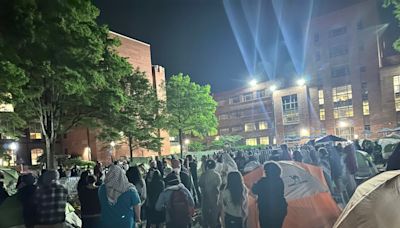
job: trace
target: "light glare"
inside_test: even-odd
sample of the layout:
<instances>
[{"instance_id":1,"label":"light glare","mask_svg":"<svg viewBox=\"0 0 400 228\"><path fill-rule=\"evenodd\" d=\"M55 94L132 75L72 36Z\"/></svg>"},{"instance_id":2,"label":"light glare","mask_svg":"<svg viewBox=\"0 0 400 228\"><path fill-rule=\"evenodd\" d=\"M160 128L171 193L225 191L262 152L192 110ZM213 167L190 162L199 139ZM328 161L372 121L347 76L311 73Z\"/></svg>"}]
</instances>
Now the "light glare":
<instances>
[{"instance_id":1,"label":"light glare","mask_svg":"<svg viewBox=\"0 0 400 228\"><path fill-rule=\"evenodd\" d=\"M305 85L306 82L304 78L299 79L297 81L297 85L301 86Z\"/></svg>"}]
</instances>

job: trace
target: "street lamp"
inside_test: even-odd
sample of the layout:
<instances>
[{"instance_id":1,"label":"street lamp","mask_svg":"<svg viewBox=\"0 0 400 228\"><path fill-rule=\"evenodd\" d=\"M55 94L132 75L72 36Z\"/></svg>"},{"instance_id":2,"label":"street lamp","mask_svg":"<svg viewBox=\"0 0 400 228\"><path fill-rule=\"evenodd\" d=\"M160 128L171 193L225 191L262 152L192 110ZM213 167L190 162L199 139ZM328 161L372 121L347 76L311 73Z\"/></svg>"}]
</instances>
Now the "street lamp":
<instances>
[{"instance_id":1,"label":"street lamp","mask_svg":"<svg viewBox=\"0 0 400 228\"><path fill-rule=\"evenodd\" d=\"M274 92L277 88L277 86L275 85L271 85L270 88L269 88L271 92Z\"/></svg>"},{"instance_id":2,"label":"street lamp","mask_svg":"<svg viewBox=\"0 0 400 228\"><path fill-rule=\"evenodd\" d=\"M12 142L11 144L10 142L9 149L13 151L17 150L18 146L18 144L14 142Z\"/></svg>"},{"instance_id":3,"label":"street lamp","mask_svg":"<svg viewBox=\"0 0 400 228\"><path fill-rule=\"evenodd\" d=\"M187 145L191 142L190 141L189 139L185 139L184 143Z\"/></svg>"},{"instance_id":4,"label":"street lamp","mask_svg":"<svg viewBox=\"0 0 400 228\"><path fill-rule=\"evenodd\" d=\"M253 80L249 81L249 85L252 87L256 86L257 84L257 80L255 79L251 79Z\"/></svg>"},{"instance_id":5,"label":"street lamp","mask_svg":"<svg viewBox=\"0 0 400 228\"><path fill-rule=\"evenodd\" d=\"M113 140L111 143L110 141L110 146L113 147L115 147L115 142Z\"/></svg>"},{"instance_id":6,"label":"street lamp","mask_svg":"<svg viewBox=\"0 0 400 228\"><path fill-rule=\"evenodd\" d=\"M305 85L306 82L304 78L299 78L301 79L298 79L296 83L297 83L298 86L302 86Z\"/></svg>"}]
</instances>

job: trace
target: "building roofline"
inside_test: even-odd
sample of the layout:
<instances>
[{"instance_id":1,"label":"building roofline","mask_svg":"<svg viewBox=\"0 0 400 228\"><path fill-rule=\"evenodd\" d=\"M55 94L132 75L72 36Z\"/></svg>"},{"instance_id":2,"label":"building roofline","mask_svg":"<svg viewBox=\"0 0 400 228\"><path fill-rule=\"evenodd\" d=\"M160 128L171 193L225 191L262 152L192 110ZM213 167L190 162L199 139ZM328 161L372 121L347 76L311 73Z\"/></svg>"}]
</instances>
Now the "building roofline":
<instances>
[{"instance_id":1,"label":"building roofline","mask_svg":"<svg viewBox=\"0 0 400 228\"><path fill-rule=\"evenodd\" d=\"M150 44L144 42L133 38L129 37L113 31L108 31L112 34L126 39L139 43L140 43L147 46L150 46Z\"/></svg>"},{"instance_id":2,"label":"building roofline","mask_svg":"<svg viewBox=\"0 0 400 228\"><path fill-rule=\"evenodd\" d=\"M373 0L361 0L360 2L356 2L352 4L345 6L345 7L330 11L317 15L311 17L311 23L314 23L312 22L317 21L323 18L332 16L342 11L350 10L352 8L361 7L361 6L370 4L377 1Z\"/></svg>"}]
</instances>

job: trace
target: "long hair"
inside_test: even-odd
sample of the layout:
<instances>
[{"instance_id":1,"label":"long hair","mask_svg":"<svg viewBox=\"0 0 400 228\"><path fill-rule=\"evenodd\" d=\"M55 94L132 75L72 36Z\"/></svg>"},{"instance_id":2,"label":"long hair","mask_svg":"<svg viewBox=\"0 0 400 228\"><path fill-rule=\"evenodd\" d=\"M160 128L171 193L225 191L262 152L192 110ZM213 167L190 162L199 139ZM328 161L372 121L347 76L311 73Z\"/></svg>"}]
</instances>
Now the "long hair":
<instances>
[{"instance_id":1,"label":"long hair","mask_svg":"<svg viewBox=\"0 0 400 228\"><path fill-rule=\"evenodd\" d=\"M227 177L227 184L226 189L230 192L232 203L236 206L237 206L241 205L243 201L245 196L244 195L245 187L243 182L243 178L240 172L236 171L233 171L229 173Z\"/></svg>"},{"instance_id":2,"label":"long hair","mask_svg":"<svg viewBox=\"0 0 400 228\"><path fill-rule=\"evenodd\" d=\"M142 185L142 183L141 181L142 177L138 166L134 166L132 167L131 167L127 170L126 175L128 179L129 182L135 185L138 184Z\"/></svg>"}]
</instances>

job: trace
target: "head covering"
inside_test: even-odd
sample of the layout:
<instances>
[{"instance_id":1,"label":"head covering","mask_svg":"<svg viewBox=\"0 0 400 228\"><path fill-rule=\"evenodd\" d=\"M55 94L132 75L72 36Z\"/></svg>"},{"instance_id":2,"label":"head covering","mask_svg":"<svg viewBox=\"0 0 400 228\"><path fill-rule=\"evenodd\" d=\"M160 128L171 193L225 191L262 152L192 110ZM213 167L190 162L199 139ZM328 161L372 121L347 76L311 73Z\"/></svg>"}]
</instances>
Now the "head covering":
<instances>
[{"instance_id":1,"label":"head covering","mask_svg":"<svg viewBox=\"0 0 400 228\"><path fill-rule=\"evenodd\" d=\"M166 166L164 169L164 175L166 176L173 172L173 170L170 166Z\"/></svg>"},{"instance_id":2,"label":"head covering","mask_svg":"<svg viewBox=\"0 0 400 228\"><path fill-rule=\"evenodd\" d=\"M20 188L25 186L34 185L35 181L35 178L32 173L28 173L24 174L20 176L19 177L17 181L17 188Z\"/></svg>"},{"instance_id":3,"label":"head covering","mask_svg":"<svg viewBox=\"0 0 400 228\"><path fill-rule=\"evenodd\" d=\"M47 170L46 172L42 174L40 178L40 183L38 183L42 186L49 186L59 180L59 174L57 170Z\"/></svg>"},{"instance_id":4,"label":"head covering","mask_svg":"<svg viewBox=\"0 0 400 228\"><path fill-rule=\"evenodd\" d=\"M264 170L266 174L267 177L274 178L280 177L281 173L281 169L277 162L266 162L264 166Z\"/></svg>"},{"instance_id":5,"label":"head covering","mask_svg":"<svg viewBox=\"0 0 400 228\"><path fill-rule=\"evenodd\" d=\"M170 173L165 179L165 184L168 186L176 185L180 184L180 181L178 176L174 173Z\"/></svg>"},{"instance_id":6,"label":"head covering","mask_svg":"<svg viewBox=\"0 0 400 228\"><path fill-rule=\"evenodd\" d=\"M105 184L106 188L107 198L110 204L112 204L112 205L116 203L120 195L126 192L130 189L135 189L134 185L130 183L129 182L122 168L116 165L110 165L109 170L106 175L105 180Z\"/></svg>"}]
</instances>

